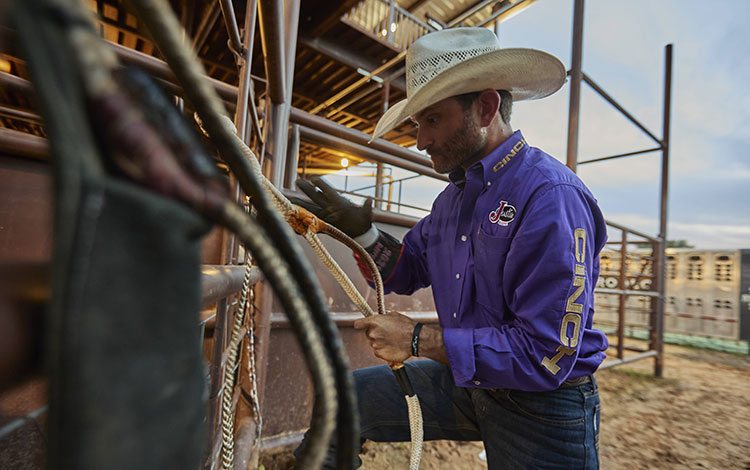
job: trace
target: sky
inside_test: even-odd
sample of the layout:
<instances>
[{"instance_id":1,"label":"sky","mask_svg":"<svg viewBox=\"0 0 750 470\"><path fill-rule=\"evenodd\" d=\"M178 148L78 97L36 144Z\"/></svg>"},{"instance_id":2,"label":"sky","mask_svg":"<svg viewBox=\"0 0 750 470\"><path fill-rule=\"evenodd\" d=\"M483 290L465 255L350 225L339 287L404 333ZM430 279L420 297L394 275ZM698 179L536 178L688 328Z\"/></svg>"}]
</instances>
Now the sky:
<instances>
[{"instance_id":1,"label":"sky","mask_svg":"<svg viewBox=\"0 0 750 470\"><path fill-rule=\"evenodd\" d=\"M750 79L750 31L745 22L750 16L750 0L590 0L585 2L583 58L583 71L655 135L662 137L665 44L673 43L673 79L667 239L686 240L698 249L727 249L750 248L750 93L746 90ZM616 160L580 165L577 173L596 196L606 219L650 235L657 235L659 223L661 151ZM539 0L528 9L500 24L499 35L501 47L527 47L551 52L570 69L573 0ZM656 147L655 143L584 83L581 89L579 161ZM569 88L568 84L548 99L514 103L511 126L522 131L528 143L566 162ZM445 184L422 176L403 185L402 201L426 208ZM347 183L350 189L358 184L351 177ZM619 238L619 231L612 231L609 236ZM342 185L341 179L333 178L333 183Z\"/></svg>"}]
</instances>

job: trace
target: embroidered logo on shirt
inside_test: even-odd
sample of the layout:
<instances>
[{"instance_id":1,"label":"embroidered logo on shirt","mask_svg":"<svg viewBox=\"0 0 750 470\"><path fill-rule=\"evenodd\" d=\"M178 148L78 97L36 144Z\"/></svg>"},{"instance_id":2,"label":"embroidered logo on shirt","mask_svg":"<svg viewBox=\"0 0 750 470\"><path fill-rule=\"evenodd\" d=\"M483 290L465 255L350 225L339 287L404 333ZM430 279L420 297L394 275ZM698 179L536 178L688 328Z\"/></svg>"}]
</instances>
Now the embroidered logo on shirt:
<instances>
[{"instance_id":1,"label":"embroidered logo on shirt","mask_svg":"<svg viewBox=\"0 0 750 470\"><path fill-rule=\"evenodd\" d=\"M493 166L493 172L497 172L505 166L526 144L524 139L521 139L512 147L509 153L504 156L505 157Z\"/></svg>"},{"instance_id":2,"label":"embroidered logo on shirt","mask_svg":"<svg viewBox=\"0 0 750 470\"><path fill-rule=\"evenodd\" d=\"M516 208L512 205L508 204L507 201L501 201L499 206L496 210L489 212L489 219L491 223L496 223L502 226L506 226L515 219L516 212Z\"/></svg>"}]
</instances>

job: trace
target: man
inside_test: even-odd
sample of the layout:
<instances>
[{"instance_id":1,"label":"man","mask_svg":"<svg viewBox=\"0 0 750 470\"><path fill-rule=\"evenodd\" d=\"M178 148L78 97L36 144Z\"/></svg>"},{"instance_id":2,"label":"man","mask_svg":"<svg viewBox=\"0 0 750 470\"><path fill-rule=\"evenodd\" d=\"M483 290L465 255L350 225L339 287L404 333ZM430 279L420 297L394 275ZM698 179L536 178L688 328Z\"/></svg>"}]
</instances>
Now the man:
<instances>
[{"instance_id":1,"label":"man","mask_svg":"<svg viewBox=\"0 0 750 470\"><path fill-rule=\"evenodd\" d=\"M542 98L557 91L565 81L565 68L556 58L537 50L500 48L493 33L483 28L458 28L432 33L417 40L409 49L406 60L407 99L393 106L379 121L373 137L385 134L409 116L418 126L417 146L430 155L436 171L449 174L451 182L437 197L428 216L418 222L400 242L371 225L370 203L358 207L340 196L321 179L298 183L318 207L312 207L323 219L349 233L372 254L381 270L387 291L406 294L431 285L440 325L422 325L396 312L358 320L354 328L364 330L377 358L399 363L413 356L430 360L407 362L407 371L422 406L425 439L483 440L490 469L556 468L563 469L598 468L599 396L593 374L603 360L608 343L604 334L592 328L593 292L599 269L598 255L606 240L606 225L594 198L577 176L555 159L528 144L519 131L513 132L510 123L511 100ZM386 365L354 371L363 438L378 441L409 441L409 425L403 395Z\"/></svg>"}]
</instances>

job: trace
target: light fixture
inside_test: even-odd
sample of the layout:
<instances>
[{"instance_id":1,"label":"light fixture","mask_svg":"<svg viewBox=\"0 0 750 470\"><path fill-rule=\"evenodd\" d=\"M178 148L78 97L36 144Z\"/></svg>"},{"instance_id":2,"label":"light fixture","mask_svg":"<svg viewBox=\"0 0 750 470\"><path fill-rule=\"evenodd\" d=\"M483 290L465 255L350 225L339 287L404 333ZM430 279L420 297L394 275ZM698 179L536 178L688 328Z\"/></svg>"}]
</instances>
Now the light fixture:
<instances>
[{"instance_id":1,"label":"light fixture","mask_svg":"<svg viewBox=\"0 0 750 470\"><path fill-rule=\"evenodd\" d=\"M340 162L340 163L343 168L347 168L349 165L349 160L346 158L342 158Z\"/></svg>"},{"instance_id":2,"label":"light fixture","mask_svg":"<svg viewBox=\"0 0 750 470\"><path fill-rule=\"evenodd\" d=\"M361 68L357 68L357 72L364 76L369 77L370 75L371 74L367 71ZM374 75L370 77L370 79L378 83L382 83L384 79L376 75Z\"/></svg>"},{"instance_id":3,"label":"light fixture","mask_svg":"<svg viewBox=\"0 0 750 470\"><path fill-rule=\"evenodd\" d=\"M397 24L395 23L391 23L390 28L391 32L395 32L397 27Z\"/></svg>"}]
</instances>

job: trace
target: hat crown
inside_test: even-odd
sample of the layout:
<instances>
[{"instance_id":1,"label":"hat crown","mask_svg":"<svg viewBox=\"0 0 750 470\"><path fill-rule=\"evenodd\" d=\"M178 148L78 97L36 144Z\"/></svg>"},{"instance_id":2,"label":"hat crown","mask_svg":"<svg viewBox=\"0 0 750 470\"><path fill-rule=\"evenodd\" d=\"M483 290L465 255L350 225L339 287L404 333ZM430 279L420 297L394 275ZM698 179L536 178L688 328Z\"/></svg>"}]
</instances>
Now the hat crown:
<instances>
[{"instance_id":1,"label":"hat crown","mask_svg":"<svg viewBox=\"0 0 750 470\"><path fill-rule=\"evenodd\" d=\"M419 38L409 47L406 57L406 93L407 97L413 96L420 88L442 72L468 59L500 49L499 41L492 31L482 28L452 28L431 33Z\"/></svg>"}]
</instances>

